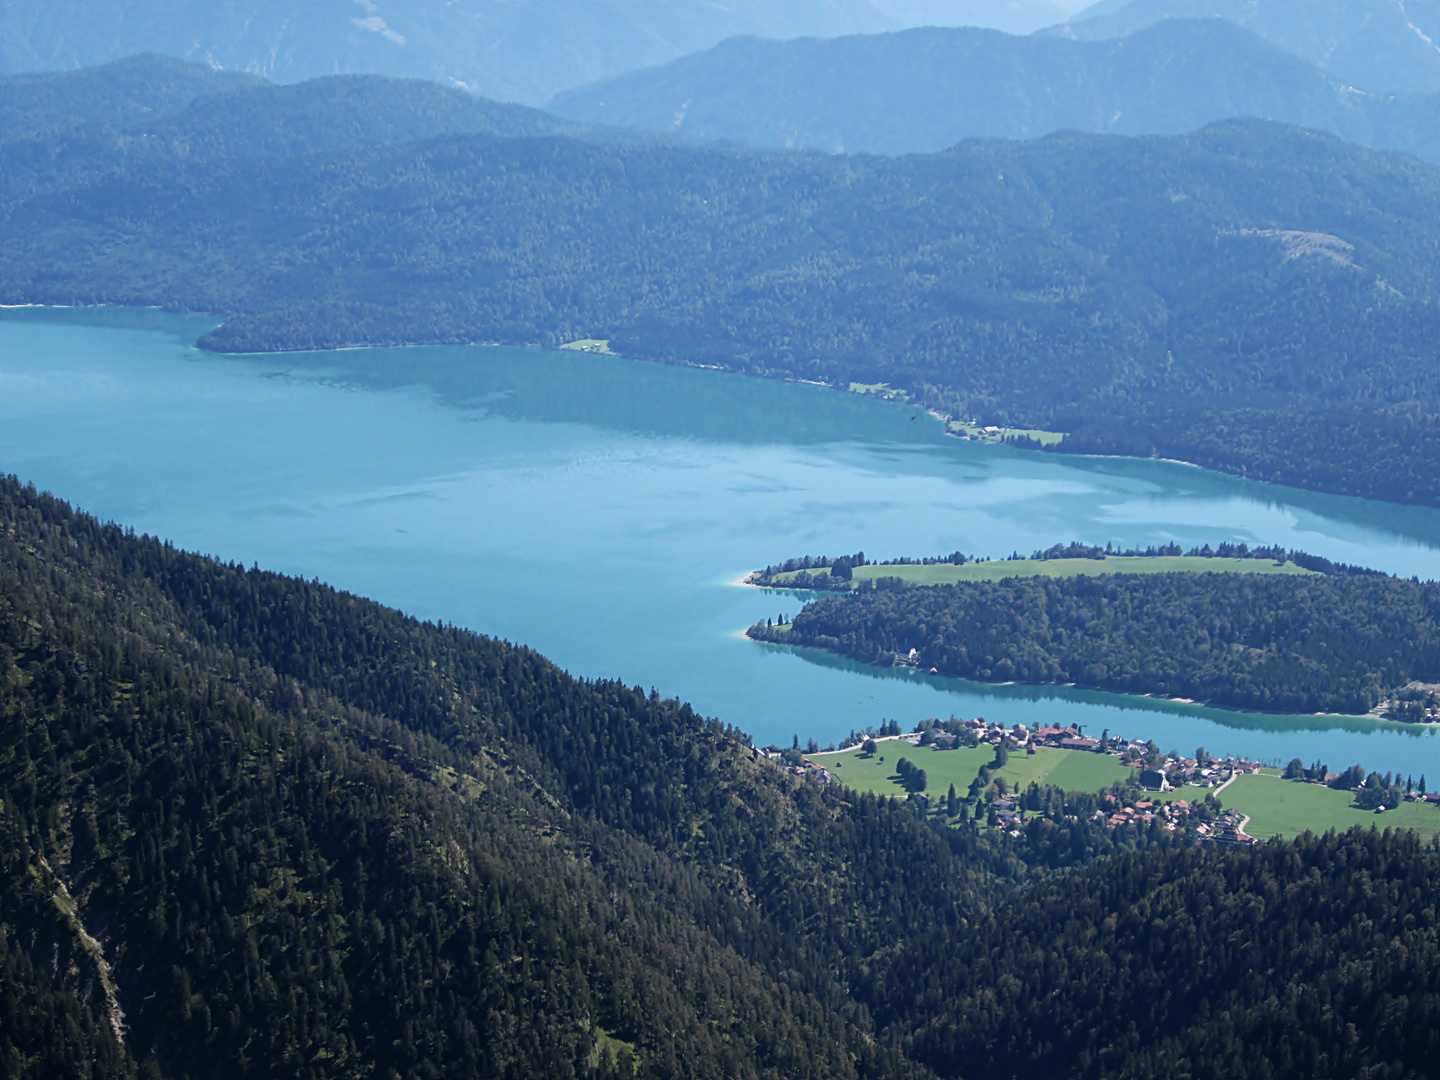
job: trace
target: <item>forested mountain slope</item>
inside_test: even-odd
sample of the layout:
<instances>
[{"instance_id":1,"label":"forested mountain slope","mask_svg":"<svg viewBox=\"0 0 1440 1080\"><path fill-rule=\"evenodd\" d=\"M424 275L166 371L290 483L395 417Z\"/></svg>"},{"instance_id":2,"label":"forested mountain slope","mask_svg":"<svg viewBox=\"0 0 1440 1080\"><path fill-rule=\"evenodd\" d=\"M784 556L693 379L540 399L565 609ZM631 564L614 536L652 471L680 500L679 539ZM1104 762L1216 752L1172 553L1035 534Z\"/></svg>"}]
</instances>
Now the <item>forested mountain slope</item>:
<instances>
[{"instance_id":1,"label":"forested mountain slope","mask_svg":"<svg viewBox=\"0 0 1440 1080\"><path fill-rule=\"evenodd\" d=\"M856 1028L834 979L835 950L874 951L888 891L975 895L943 846L900 807L843 807L753 755L733 731L638 689L572 680L531 652L452 629L435 627L316 585L210 562L96 523L6 480L0 490L0 774L4 779L0 1061L35 1055L8 1075L46 1076L45 1062L95 1052L120 1076L147 1060L165 1077L274 1075L549 1076L609 1074L601 1049L610 1035L638 1047L643 1076L879 1076L924 1074ZM848 836L854 827L892 853L881 890L841 868L862 853ZM794 940L792 931L820 905L846 916L834 939ZM60 1045L48 1045L46 1012L81 1017Z\"/></svg>"},{"instance_id":2,"label":"forested mountain slope","mask_svg":"<svg viewBox=\"0 0 1440 1080\"><path fill-rule=\"evenodd\" d=\"M1063 130L1133 134L1176 134L1230 117L1248 116L1328 131L1356 143L1440 160L1440 98L1390 96L1346 86L1313 66L1225 20L1167 20L1116 40L1075 41L1057 37L1018 37L977 29L921 29L889 34L777 42L750 38L727 41L706 52L569 91L548 102L546 109L569 119L675 132L760 146L894 154L940 150L968 137L1032 138Z\"/></svg>"},{"instance_id":3,"label":"forested mountain slope","mask_svg":"<svg viewBox=\"0 0 1440 1080\"><path fill-rule=\"evenodd\" d=\"M808 603L789 625L752 627L752 638L818 647L887 667L917 650L916 665L948 676L989 681L1076 684L1126 692L1193 699L1236 708L1295 713L1333 712L1366 713L1413 681L1440 682L1440 586L1377 575L1280 576L1195 572L1147 575L1123 574L1066 578L1019 578L938 586L865 589Z\"/></svg>"},{"instance_id":4,"label":"forested mountain slope","mask_svg":"<svg viewBox=\"0 0 1440 1080\"><path fill-rule=\"evenodd\" d=\"M1122 37L1166 19L1223 18L1246 28L1282 49L1318 65L1334 77L1354 86L1381 92L1426 94L1440 92L1440 4L1435 0L1133 0L1124 4L1103 0L1061 24L1045 30L1043 34L1087 40Z\"/></svg>"},{"instance_id":5,"label":"forested mountain slope","mask_svg":"<svg viewBox=\"0 0 1440 1080\"><path fill-rule=\"evenodd\" d=\"M185 1077L314 1076L966 1077L1423 1076L1437 1049L1440 945L1433 906L1440 854L1406 834L1357 833L1241 851L1203 851L1155 826L1091 827L1057 790L1032 792L1036 808L1015 840L972 825L931 829L906 804L824 788L755 758L737 732L637 688L571 679L529 651L402 615L319 585L202 559L95 521L5 479L0 491L0 1054L8 1076Z\"/></svg>"},{"instance_id":6,"label":"forested mountain slope","mask_svg":"<svg viewBox=\"0 0 1440 1080\"><path fill-rule=\"evenodd\" d=\"M226 96L212 106L241 112L221 126L185 120L210 102L145 126L159 133L177 123L183 138L131 137L128 130L13 139L0 144L0 302L139 304L217 313L226 321L205 343L231 351L472 340L549 345L598 337L630 356L848 384L885 382L946 413L987 423L1068 432L1062 450L1157 454L1290 484L1407 502L1440 503L1440 376L1431 359L1440 328L1440 174L1410 159L1359 150L1331 138L1258 122L1231 122L1173 139L1058 136L1031 143L968 142L939 155L878 159L468 135L316 154L273 134L277 115L294 131L320 130L333 114L337 134L371 135L344 104L354 86L372 95L388 84L344 81ZM296 120L279 108L294 94L316 107ZM373 109L386 139L407 125Z\"/></svg>"}]
</instances>

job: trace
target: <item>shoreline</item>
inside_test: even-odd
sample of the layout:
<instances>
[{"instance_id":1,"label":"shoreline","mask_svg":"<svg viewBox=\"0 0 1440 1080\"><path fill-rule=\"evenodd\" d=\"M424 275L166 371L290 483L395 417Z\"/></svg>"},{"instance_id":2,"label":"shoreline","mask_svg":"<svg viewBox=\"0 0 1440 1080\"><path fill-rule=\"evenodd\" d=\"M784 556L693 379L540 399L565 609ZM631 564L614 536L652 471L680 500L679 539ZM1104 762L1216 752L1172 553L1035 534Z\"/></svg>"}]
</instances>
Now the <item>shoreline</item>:
<instances>
[{"instance_id":1,"label":"shoreline","mask_svg":"<svg viewBox=\"0 0 1440 1080\"><path fill-rule=\"evenodd\" d=\"M1303 719L1308 718L1333 718L1337 720L1368 720L1388 729L1413 730L1419 735L1426 730L1440 731L1440 721L1410 722L1389 719L1372 712L1353 714L1318 711L1309 713L1269 712L1242 708L1200 700L1149 693L1133 693L1071 682L1033 682L1014 680L995 682L931 672L907 665L896 664L887 666L867 663L823 647L804 643L774 642L750 638L746 629L737 632L742 639L761 645L814 650L858 664L865 670L880 672L903 672L908 676L918 676L926 679L965 682L981 688L993 688L1019 686L1039 689L1048 688L1066 688L1109 695L1121 699L1120 708L1127 701L1145 701L1212 709L1233 715Z\"/></svg>"},{"instance_id":2,"label":"shoreline","mask_svg":"<svg viewBox=\"0 0 1440 1080\"><path fill-rule=\"evenodd\" d=\"M219 356L270 356L388 348L463 347L506 347L573 354L582 350L567 350L561 345L548 345L531 342L510 345L495 340L367 342L254 350L237 350L201 345L198 339L191 344L199 351ZM1373 501L1392 506L1426 506L1422 503L1397 502L1377 497L1332 491L1327 488L1291 485L1251 475L1241 475L1226 469L1167 457L1094 453L1048 450L1076 460L1158 461L1197 469L1218 476L1306 493ZM715 364L708 364L677 358L637 357L613 351L606 353L587 353L618 359L711 371L823 388L879 401L894 400L822 380L806 379L782 373L761 373L741 371ZM0 310L29 309L51 309L59 311L101 309L165 311L175 315L215 319L217 330L229 317L215 312L173 311L163 306L119 303L89 304L65 304L34 302L0 304ZM948 431L948 423L954 418L931 406L917 404L902 399L900 403L927 412L941 422L946 437L960 437ZM1002 443L980 440L993 446Z\"/></svg>"}]
</instances>

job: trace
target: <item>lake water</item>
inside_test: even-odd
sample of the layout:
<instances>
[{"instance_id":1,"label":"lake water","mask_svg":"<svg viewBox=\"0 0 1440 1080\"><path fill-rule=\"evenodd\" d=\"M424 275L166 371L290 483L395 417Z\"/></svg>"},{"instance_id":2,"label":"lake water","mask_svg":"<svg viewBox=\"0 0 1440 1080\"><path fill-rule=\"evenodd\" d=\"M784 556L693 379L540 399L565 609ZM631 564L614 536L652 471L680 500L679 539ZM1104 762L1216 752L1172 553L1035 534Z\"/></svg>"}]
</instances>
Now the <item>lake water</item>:
<instances>
[{"instance_id":1,"label":"lake water","mask_svg":"<svg viewBox=\"0 0 1440 1080\"><path fill-rule=\"evenodd\" d=\"M201 353L191 344L209 323L152 312L16 310L0 313L0 466L88 510L209 554L320 579L411 611L533 646L578 675L617 677L682 698L767 742L830 742L889 717L908 727L925 716L980 715L1009 722L1080 722L1090 731L1154 738L1162 747L1366 766L1440 778L1438 733L1357 718L1261 716L1070 689L989 686L865 668L822 654L763 647L738 636L754 620L798 610L802 600L730 584L748 570L795 555L864 551L873 558L964 551L999 557L1071 540L1132 546L1174 541L1275 543L1408 576L1440 577L1440 512L1269 487L1166 462L1059 457L953 440L925 413L816 387L588 355L507 348L445 347L232 357Z\"/></svg>"}]
</instances>

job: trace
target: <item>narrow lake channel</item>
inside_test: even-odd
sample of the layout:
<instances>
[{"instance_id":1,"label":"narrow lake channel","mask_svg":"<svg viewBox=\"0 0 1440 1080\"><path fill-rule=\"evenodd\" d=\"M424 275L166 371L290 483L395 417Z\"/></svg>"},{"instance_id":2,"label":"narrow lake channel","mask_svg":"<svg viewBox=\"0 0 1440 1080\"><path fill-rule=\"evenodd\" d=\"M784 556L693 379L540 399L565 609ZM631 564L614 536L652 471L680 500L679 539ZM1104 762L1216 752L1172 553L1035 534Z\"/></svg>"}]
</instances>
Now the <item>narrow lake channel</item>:
<instances>
[{"instance_id":1,"label":"narrow lake channel","mask_svg":"<svg viewBox=\"0 0 1440 1080\"><path fill-rule=\"evenodd\" d=\"M682 698L767 742L825 742L890 717L908 727L924 716L984 716L1009 722L1080 722L1090 731L1154 738L1162 747L1351 765L1440 779L1437 732L1358 718L1263 716L1079 690L977 684L868 669L830 656L755 645L739 636L754 620L799 610L802 599L732 585L745 571L794 555L864 551L873 557L965 551L999 557L1071 540L1123 544L1275 543L1408 576L1440 578L1440 511L1281 489L1160 461L1070 458L957 441L916 410L815 387L575 353L482 347L437 347L235 357L202 353L191 344L208 323L151 311L0 311L0 467L97 514L205 553L323 580L403 609L530 645L581 676L612 676Z\"/></svg>"}]
</instances>

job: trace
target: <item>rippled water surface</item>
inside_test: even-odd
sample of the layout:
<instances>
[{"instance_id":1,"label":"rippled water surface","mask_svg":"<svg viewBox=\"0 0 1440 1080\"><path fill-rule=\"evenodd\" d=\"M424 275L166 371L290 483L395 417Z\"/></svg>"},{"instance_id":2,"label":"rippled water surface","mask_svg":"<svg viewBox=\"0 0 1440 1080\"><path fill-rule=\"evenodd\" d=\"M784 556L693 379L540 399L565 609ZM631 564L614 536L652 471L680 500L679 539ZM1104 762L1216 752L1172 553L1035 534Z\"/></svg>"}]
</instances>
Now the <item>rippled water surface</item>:
<instances>
[{"instance_id":1,"label":"rippled water surface","mask_svg":"<svg viewBox=\"0 0 1440 1080\"><path fill-rule=\"evenodd\" d=\"M766 741L832 741L871 723L952 714L1018 721L1078 721L1091 730L1154 738L1161 746L1365 766L1440 777L1440 743L1432 732L1354 718L1260 716L1076 690L988 686L868 669L822 654L757 646L738 634L756 619L799 610L800 599L731 585L745 571L792 555L862 550L874 557L962 550L997 556L1072 540L1133 546L1167 541L1276 543L1409 576L1440 577L1440 512L1281 489L1158 461L1065 458L949 440L930 415L821 388L572 353L474 346L228 357L201 353L190 344L209 324L153 312L20 310L0 313L0 467L101 515L211 554L321 579L414 612L532 645L579 675L615 676L683 698Z\"/></svg>"}]
</instances>

